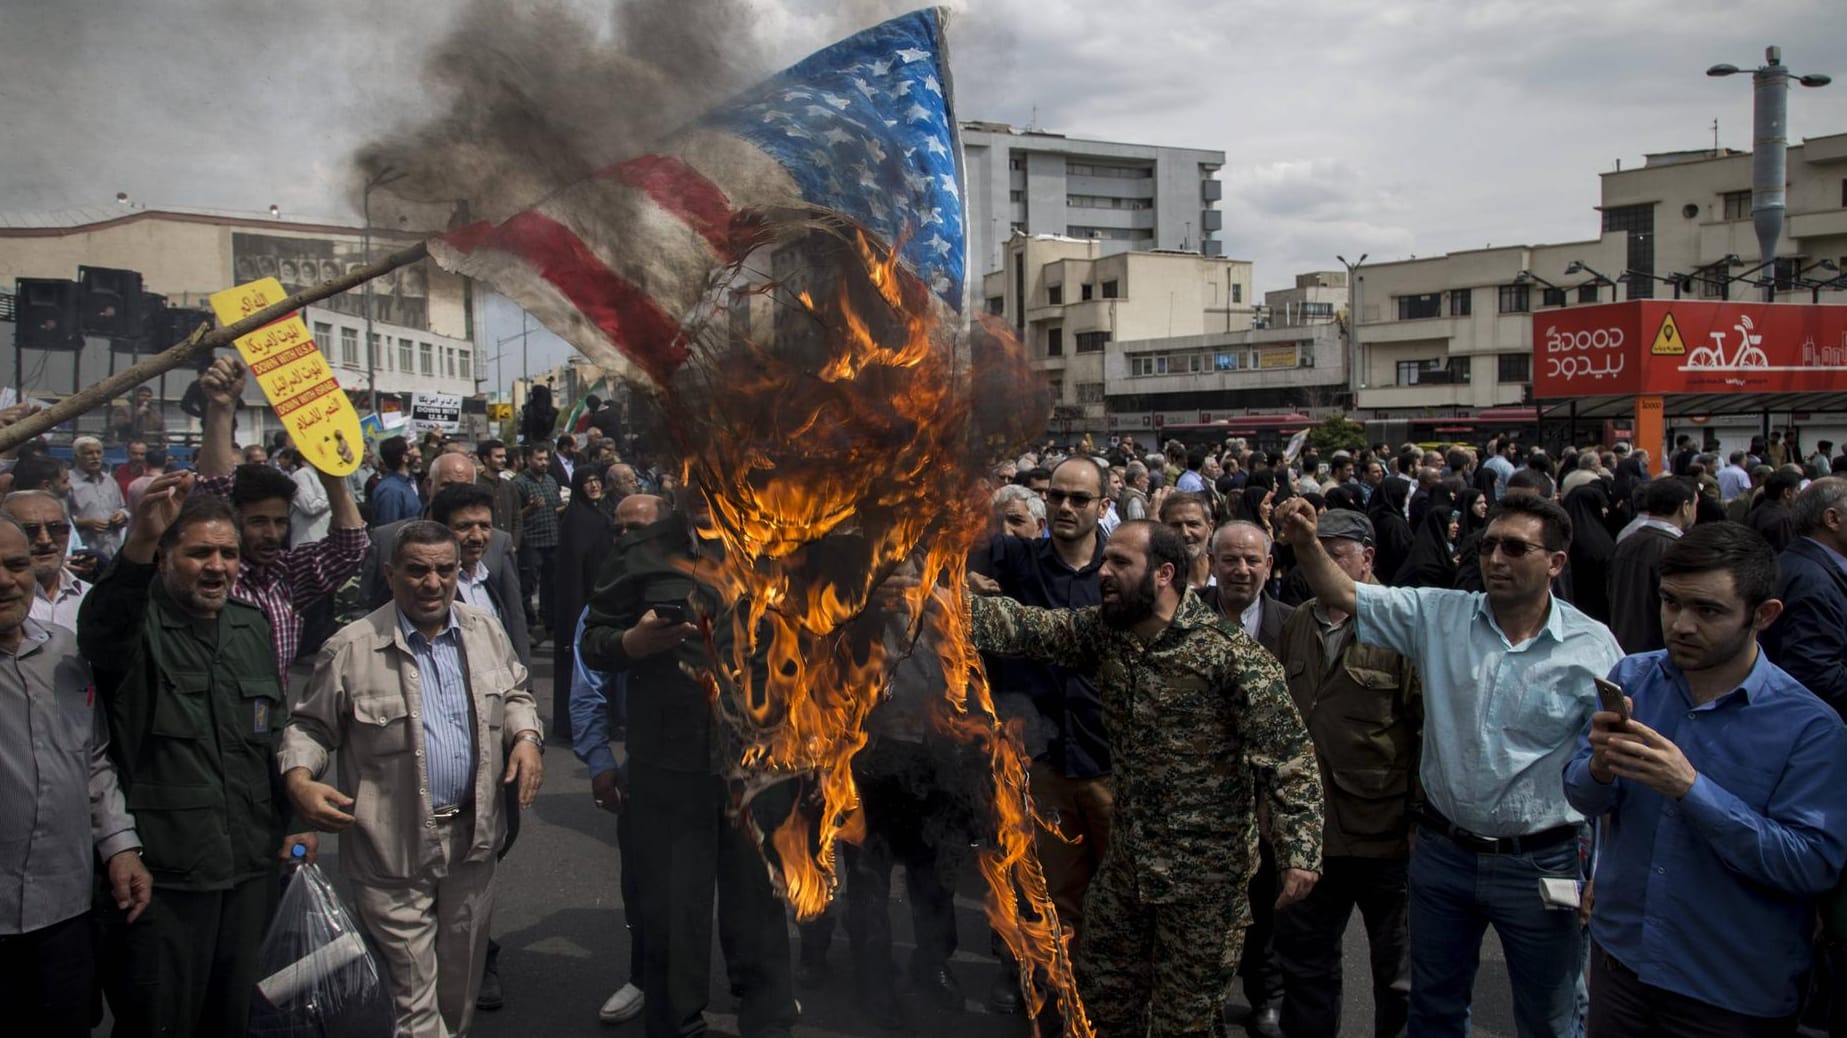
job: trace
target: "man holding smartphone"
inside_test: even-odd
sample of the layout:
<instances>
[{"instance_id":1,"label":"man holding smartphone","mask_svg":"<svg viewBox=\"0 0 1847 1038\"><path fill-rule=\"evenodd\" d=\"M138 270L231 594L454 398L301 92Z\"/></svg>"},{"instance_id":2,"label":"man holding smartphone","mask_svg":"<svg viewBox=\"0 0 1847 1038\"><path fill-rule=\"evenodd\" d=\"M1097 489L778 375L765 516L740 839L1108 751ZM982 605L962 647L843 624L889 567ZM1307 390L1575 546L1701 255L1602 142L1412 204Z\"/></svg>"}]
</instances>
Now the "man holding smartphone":
<instances>
[{"instance_id":1,"label":"man holding smartphone","mask_svg":"<svg viewBox=\"0 0 1847 1038\"><path fill-rule=\"evenodd\" d=\"M1584 814L1612 816L1597 868L1598 897L1591 923L1589 1035L1749 1036L1793 1034L1799 979L1810 967L1809 932L1815 898L1835 885L1847 854L1847 730L1829 707L1762 654L1756 639L1780 614L1775 553L1760 535L1736 523L1697 526L1662 554L1660 593L1666 650L1626 657L1610 675L1631 696L1630 718L1604 708L1594 715L1564 775L1567 797Z\"/></svg>"}]
</instances>

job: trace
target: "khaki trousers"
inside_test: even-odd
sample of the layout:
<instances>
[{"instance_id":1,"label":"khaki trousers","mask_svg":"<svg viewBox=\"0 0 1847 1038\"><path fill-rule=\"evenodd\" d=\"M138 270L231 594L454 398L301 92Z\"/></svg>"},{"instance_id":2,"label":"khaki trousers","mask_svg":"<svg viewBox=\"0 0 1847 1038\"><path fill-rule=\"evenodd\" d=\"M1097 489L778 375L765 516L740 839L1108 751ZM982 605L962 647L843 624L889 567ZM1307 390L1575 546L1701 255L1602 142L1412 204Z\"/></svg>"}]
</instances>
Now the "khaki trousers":
<instances>
[{"instance_id":1,"label":"khaki trousers","mask_svg":"<svg viewBox=\"0 0 1847 1038\"><path fill-rule=\"evenodd\" d=\"M462 1038L470 1029L488 945L496 861L462 862L473 839L474 813L467 809L452 819L438 821L445 858L440 876L423 877L402 886L380 887L356 883L352 887L360 921L382 954L390 979L398 1026L405 1038Z\"/></svg>"},{"instance_id":2,"label":"khaki trousers","mask_svg":"<svg viewBox=\"0 0 1847 1038\"><path fill-rule=\"evenodd\" d=\"M1030 787L1035 807L1043 816L1056 819L1063 838L1040 830L1036 837L1037 851L1060 921L1076 935L1082 927L1085 895L1109 848L1114 797L1107 778L1069 778L1043 760L1031 764Z\"/></svg>"}]
</instances>

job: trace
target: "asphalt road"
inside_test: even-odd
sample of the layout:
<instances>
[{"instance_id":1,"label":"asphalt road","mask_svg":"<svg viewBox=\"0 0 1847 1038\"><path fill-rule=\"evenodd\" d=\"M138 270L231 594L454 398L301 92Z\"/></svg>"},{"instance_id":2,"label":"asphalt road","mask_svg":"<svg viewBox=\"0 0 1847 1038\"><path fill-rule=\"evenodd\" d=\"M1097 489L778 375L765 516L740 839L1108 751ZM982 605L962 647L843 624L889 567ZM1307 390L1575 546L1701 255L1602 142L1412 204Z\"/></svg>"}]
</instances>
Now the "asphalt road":
<instances>
[{"instance_id":1,"label":"asphalt road","mask_svg":"<svg viewBox=\"0 0 1847 1038\"><path fill-rule=\"evenodd\" d=\"M500 1011L478 1014L473 1033L484 1038L524 1038L531 1035L640 1038L640 1022L606 1026L597 1019L597 1008L626 978L628 946L620 900L614 818L592 805L586 769L561 745L547 750L545 786L524 822L516 845L497 873L494 933L503 948L500 963L506 1003ZM1024 1038L1032 1032L1026 1017L990 1014L981 1001L997 973L981 908L982 888L971 868L965 876L956 901L960 950L951 965L968 997L964 1013L933 1012L900 992L909 1034L963 1038ZM796 1033L811 1038L890 1038L895 1033L878 1028L859 1013L852 994L850 952L843 934L837 934L830 957L833 980L821 989L797 992L804 1012ZM1507 1038L1514 1034L1505 962L1491 933L1485 945L1476 991L1473 1034L1481 1038ZM1371 1004L1363 926L1355 915L1345 936L1345 975L1342 1038L1370 1036ZM709 1021L713 1035L737 1035L735 1008L715 946ZM896 960L902 965L910 947L909 911L896 894L892 905ZM548 650L534 675L542 717L551 718ZM1226 1034L1239 1037L1243 1004L1234 999ZM323 864L337 861L337 843L326 841ZM791 954L798 944L791 925Z\"/></svg>"}]
</instances>

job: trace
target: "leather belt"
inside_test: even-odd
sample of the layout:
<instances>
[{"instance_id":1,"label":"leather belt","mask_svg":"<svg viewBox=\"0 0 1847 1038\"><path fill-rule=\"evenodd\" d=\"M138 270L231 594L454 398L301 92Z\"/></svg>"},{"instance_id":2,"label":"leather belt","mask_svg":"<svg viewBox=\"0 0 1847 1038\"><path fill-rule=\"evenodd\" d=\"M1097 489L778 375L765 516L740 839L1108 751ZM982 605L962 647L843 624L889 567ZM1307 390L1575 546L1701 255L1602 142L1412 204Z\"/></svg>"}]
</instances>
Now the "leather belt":
<instances>
[{"instance_id":1,"label":"leather belt","mask_svg":"<svg viewBox=\"0 0 1847 1038\"><path fill-rule=\"evenodd\" d=\"M1425 803L1414 808L1413 814L1422 826L1447 838L1461 847L1476 853L1497 855L1526 853L1545 848L1553 847L1578 837L1580 830L1578 825L1568 824L1529 834L1511 837L1489 837L1474 833L1456 825Z\"/></svg>"}]
</instances>

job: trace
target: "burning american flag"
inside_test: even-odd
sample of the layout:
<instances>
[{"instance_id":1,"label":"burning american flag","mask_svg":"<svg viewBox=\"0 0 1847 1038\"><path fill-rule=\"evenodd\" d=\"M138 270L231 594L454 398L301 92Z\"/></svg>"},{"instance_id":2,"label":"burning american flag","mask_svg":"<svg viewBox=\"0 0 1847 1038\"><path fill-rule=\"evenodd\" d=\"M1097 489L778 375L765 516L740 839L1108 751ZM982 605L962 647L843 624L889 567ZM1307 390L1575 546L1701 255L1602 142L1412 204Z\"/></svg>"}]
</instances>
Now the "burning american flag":
<instances>
[{"instance_id":1,"label":"burning american flag","mask_svg":"<svg viewBox=\"0 0 1847 1038\"><path fill-rule=\"evenodd\" d=\"M889 21L821 51L714 111L652 153L618 163L497 225L472 225L432 241L429 252L448 269L487 281L596 361L651 392L684 470L705 494L722 554L699 561L695 574L726 606L702 621L712 665L701 677L726 736L737 819L755 834L775 886L803 919L821 913L838 885L834 844L864 831L850 761L867 743L865 724L908 659L939 688L933 724L983 763L978 865L989 886L988 919L1022 965L1022 989L1034 1013L1052 996L1069 1035L1091 1033L1033 844L1037 827L1019 734L998 722L961 603L968 549L985 530L984 450L1016 446L1042 426L1048 401L1010 330L992 321L964 322L965 242L961 170L941 10L923 10ZM804 790L786 815L766 820L750 807L765 788L790 781ZM899 604L876 593L893 574L915 574Z\"/></svg>"}]
</instances>

